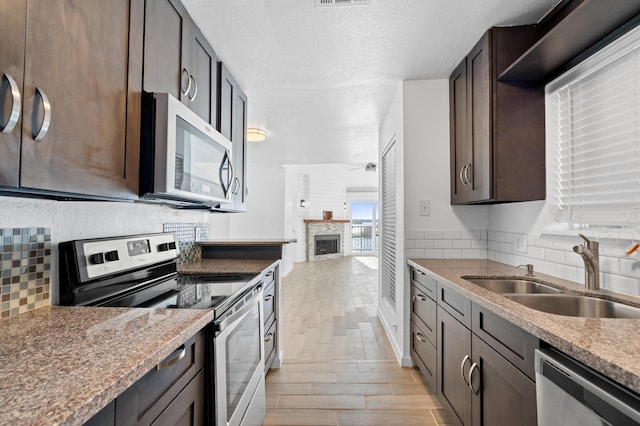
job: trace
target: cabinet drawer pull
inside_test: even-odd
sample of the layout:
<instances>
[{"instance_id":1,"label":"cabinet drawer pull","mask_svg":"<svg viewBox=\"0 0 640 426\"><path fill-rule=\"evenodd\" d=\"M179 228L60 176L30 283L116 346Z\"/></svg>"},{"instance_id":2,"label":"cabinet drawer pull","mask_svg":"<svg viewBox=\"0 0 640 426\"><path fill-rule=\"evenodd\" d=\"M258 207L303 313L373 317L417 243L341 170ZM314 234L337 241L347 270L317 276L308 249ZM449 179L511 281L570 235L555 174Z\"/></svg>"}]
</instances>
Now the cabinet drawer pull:
<instances>
[{"instance_id":1,"label":"cabinet drawer pull","mask_svg":"<svg viewBox=\"0 0 640 426\"><path fill-rule=\"evenodd\" d=\"M186 74L188 83L186 90L185 89L182 93L183 96L187 96L191 89L191 77L187 69L185 68L184 67L182 71L182 75Z\"/></svg>"},{"instance_id":2,"label":"cabinet drawer pull","mask_svg":"<svg viewBox=\"0 0 640 426\"><path fill-rule=\"evenodd\" d=\"M268 277L272 276L273 275L273 271L270 271L266 273L265 276Z\"/></svg>"},{"instance_id":3,"label":"cabinet drawer pull","mask_svg":"<svg viewBox=\"0 0 640 426\"><path fill-rule=\"evenodd\" d=\"M157 371L167 368L176 363L185 357L186 353L186 348L183 344L182 346L175 350L168 358L164 360L155 367Z\"/></svg>"},{"instance_id":4,"label":"cabinet drawer pull","mask_svg":"<svg viewBox=\"0 0 640 426\"><path fill-rule=\"evenodd\" d=\"M426 296L419 294L413 296L413 301L415 302L416 299L419 299L421 301L427 301Z\"/></svg>"},{"instance_id":5,"label":"cabinet drawer pull","mask_svg":"<svg viewBox=\"0 0 640 426\"><path fill-rule=\"evenodd\" d=\"M417 331L416 336L418 339L418 340L422 342L426 342L426 338L422 333L418 332Z\"/></svg>"},{"instance_id":6,"label":"cabinet drawer pull","mask_svg":"<svg viewBox=\"0 0 640 426\"><path fill-rule=\"evenodd\" d=\"M191 96L189 96L189 99L192 103L194 101L197 95L198 89L197 83L193 75L189 75L190 82L193 81L194 91L193 95Z\"/></svg>"},{"instance_id":7,"label":"cabinet drawer pull","mask_svg":"<svg viewBox=\"0 0 640 426\"><path fill-rule=\"evenodd\" d=\"M470 359L469 355L465 355L460 366L460 373L463 380L466 385L468 386L469 384L466 377L464 373L464 368L468 360L469 362L470 360Z\"/></svg>"},{"instance_id":8,"label":"cabinet drawer pull","mask_svg":"<svg viewBox=\"0 0 640 426\"><path fill-rule=\"evenodd\" d=\"M264 341L267 342L272 340L274 336L273 332L271 332L266 335L268 336L265 336Z\"/></svg>"},{"instance_id":9,"label":"cabinet drawer pull","mask_svg":"<svg viewBox=\"0 0 640 426\"><path fill-rule=\"evenodd\" d=\"M32 135L35 142L43 139L46 135L48 131L50 125L51 119L51 105L44 91L40 88L36 88L36 95L41 98L44 110L44 114L43 118L42 123L38 131L34 131ZM36 109L34 107L34 114L36 113Z\"/></svg>"},{"instance_id":10,"label":"cabinet drawer pull","mask_svg":"<svg viewBox=\"0 0 640 426\"><path fill-rule=\"evenodd\" d=\"M479 368L478 364L474 362L471 367L468 374L468 386L476 396L478 394L480 389L476 390L473 386L472 377L473 377L473 373L476 368Z\"/></svg>"},{"instance_id":11,"label":"cabinet drawer pull","mask_svg":"<svg viewBox=\"0 0 640 426\"><path fill-rule=\"evenodd\" d=\"M3 73L3 79L6 79L9 85L11 92L12 100L12 104L11 113L7 121L0 129L1 132L5 134L10 134L15 127L18 121L21 111L21 98L19 88L14 78L8 74Z\"/></svg>"},{"instance_id":12,"label":"cabinet drawer pull","mask_svg":"<svg viewBox=\"0 0 640 426\"><path fill-rule=\"evenodd\" d=\"M466 180L468 184L472 183L472 164L470 163L468 164L467 164L464 175Z\"/></svg>"},{"instance_id":13,"label":"cabinet drawer pull","mask_svg":"<svg viewBox=\"0 0 640 426\"><path fill-rule=\"evenodd\" d=\"M415 273L417 273L423 276L427 276L425 275L427 274L419 270L415 269L414 268Z\"/></svg>"},{"instance_id":14,"label":"cabinet drawer pull","mask_svg":"<svg viewBox=\"0 0 640 426\"><path fill-rule=\"evenodd\" d=\"M273 299L273 295L267 295L264 297L264 301L267 302L272 300Z\"/></svg>"}]
</instances>

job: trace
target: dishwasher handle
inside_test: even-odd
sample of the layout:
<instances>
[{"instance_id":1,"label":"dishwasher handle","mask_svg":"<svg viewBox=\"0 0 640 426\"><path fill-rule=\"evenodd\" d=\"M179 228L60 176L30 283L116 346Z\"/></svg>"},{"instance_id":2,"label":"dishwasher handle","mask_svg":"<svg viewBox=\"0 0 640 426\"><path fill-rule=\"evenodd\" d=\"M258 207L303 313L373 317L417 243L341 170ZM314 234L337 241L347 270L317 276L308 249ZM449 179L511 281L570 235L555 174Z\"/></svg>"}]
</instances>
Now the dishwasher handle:
<instances>
[{"instance_id":1,"label":"dishwasher handle","mask_svg":"<svg viewBox=\"0 0 640 426\"><path fill-rule=\"evenodd\" d=\"M591 370L574 360L553 350L536 351L536 372L548 380L611 425L640 425L640 398L607 378Z\"/></svg>"}]
</instances>

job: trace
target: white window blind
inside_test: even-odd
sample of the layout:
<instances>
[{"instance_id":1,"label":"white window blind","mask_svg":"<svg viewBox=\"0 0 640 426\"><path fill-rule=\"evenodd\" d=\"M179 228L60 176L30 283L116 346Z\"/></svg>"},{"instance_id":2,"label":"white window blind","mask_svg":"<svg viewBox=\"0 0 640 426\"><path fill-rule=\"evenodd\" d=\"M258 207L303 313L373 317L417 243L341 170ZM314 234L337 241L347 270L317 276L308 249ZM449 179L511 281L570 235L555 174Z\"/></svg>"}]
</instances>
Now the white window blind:
<instances>
[{"instance_id":1,"label":"white window blind","mask_svg":"<svg viewBox=\"0 0 640 426\"><path fill-rule=\"evenodd\" d=\"M620 227L635 226L640 217L640 32L637 28L597 53L552 83L547 87L548 125L553 129L551 133L558 145L558 192L560 211L559 220L573 227L586 226Z\"/></svg>"},{"instance_id":2,"label":"white window blind","mask_svg":"<svg viewBox=\"0 0 640 426\"><path fill-rule=\"evenodd\" d=\"M388 149L383 153L382 160L382 190L381 194L382 198L382 240L381 255L382 259L381 272L382 278L381 286L382 298L387 300L391 308L395 310L396 302L396 187L396 170L395 141L393 141Z\"/></svg>"}]
</instances>

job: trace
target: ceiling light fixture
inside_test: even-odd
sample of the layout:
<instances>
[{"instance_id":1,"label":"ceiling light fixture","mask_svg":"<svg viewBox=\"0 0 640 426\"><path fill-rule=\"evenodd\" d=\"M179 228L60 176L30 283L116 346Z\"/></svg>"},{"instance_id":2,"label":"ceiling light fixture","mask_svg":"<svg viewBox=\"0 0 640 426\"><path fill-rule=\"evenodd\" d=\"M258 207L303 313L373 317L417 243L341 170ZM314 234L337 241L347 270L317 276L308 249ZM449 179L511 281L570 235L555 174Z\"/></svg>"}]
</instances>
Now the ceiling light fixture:
<instances>
[{"instance_id":1,"label":"ceiling light fixture","mask_svg":"<svg viewBox=\"0 0 640 426\"><path fill-rule=\"evenodd\" d=\"M258 128L247 128L246 134L247 136L247 141L252 142L260 142L265 140L267 135L266 131L262 129Z\"/></svg>"}]
</instances>

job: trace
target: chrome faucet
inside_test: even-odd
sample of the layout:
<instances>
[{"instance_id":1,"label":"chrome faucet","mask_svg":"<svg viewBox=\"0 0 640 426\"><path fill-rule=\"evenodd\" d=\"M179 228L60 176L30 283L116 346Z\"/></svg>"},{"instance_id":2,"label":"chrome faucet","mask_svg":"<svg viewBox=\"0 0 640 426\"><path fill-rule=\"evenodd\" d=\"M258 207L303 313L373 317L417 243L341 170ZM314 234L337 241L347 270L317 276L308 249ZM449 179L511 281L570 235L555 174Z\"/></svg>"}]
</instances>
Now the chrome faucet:
<instances>
[{"instance_id":1,"label":"chrome faucet","mask_svg":"<svg viewBox=\"0 0 640 426\"><path fill-rule=\"evenodd\" d=\"M574 252L578 253L583 259L585 266L585 285L587 289L595 290L599 290L600 284L599 257L599 242L590 240L586 236L579 234L580 237L587 243L583 245L577 245L573 247Z\"/></svg>"}]
</instances>

